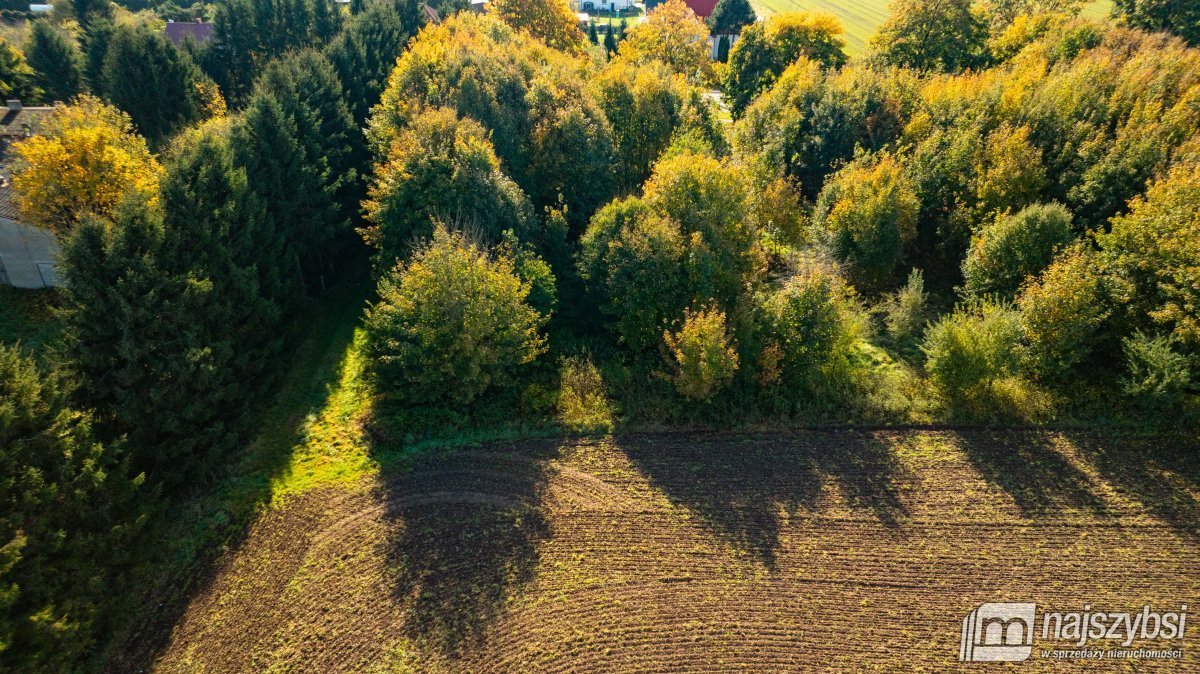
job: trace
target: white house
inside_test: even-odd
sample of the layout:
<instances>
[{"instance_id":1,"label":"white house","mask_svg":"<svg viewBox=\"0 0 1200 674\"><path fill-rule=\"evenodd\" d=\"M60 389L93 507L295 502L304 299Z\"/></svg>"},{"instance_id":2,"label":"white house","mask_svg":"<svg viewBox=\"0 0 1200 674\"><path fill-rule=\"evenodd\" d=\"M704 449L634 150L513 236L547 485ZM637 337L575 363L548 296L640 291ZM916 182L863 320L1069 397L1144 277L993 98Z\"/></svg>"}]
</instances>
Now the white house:
<instances>
[{"instance_id":1,"label":"white house","mask_svg":"<svg viewBox=\"0 0 1200 674\"><path fill-rule=\"evenodd\" d=\"M631 0L570 0L571 8L577 12L584 12L593 13L605 11L614 13L627 10L635 5Z\"/></svg>"}]
</instances>

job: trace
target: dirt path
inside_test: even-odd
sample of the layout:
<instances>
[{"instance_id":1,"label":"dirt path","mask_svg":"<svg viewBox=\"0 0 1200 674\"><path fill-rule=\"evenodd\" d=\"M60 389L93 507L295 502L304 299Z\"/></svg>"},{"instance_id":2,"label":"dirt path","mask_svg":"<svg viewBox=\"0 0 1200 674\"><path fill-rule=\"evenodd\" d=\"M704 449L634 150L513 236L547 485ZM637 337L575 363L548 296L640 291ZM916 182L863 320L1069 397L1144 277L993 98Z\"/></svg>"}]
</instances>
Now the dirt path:
<instances>
[{"instance_id":1,"label":"dirt path","mask_svg":"<svg viewBox=\"0 0 1200 674\"><path fill-rule=\"evenodd\" d=\"M1196 608L1184 641L1135 641L1133 646L1184 647L1182 661L1087 664L1095 671L1200 671L1200 474L1197 448L1154 442L1042 433L859 432L833 431L780 435L672 434L627 436L604 442L535 441L429 456L371 490L310 492L261 519L207 588L195 597L155 667L158 672L587 672L956 671L963 617L982 602L1036 602L1040 611L1126 610ZM1038 658L1041 639L1019 671L1047 671L1065 666Z\"/></svg>"}]
</instances>

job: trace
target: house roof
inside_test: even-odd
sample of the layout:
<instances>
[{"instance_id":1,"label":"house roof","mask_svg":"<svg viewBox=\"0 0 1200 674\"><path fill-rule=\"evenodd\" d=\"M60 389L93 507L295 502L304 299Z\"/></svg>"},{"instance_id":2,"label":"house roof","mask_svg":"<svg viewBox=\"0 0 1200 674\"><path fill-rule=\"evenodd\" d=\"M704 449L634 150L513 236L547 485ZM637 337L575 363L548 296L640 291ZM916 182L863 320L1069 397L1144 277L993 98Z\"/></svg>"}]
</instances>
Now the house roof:
<instances>
[{"instance_id":1,"label":"house roof","mask_svg":"<svg viewBox=\"0 0 1200 674\"><path fill-rule=\"evenodd\" d=\"M695 12L695 14L701 18L706 18L710 16L714 10L718 0L684 0L685 4Z\"/></svg>"},{"instance_id":2,"label":"house roof","mask_svg":"<svg viewBox=\"0 0 1200 674\"><path fill-rule=\"evenodd\" d=\"M6 107L0 107L0 136L9 137L24 137L39 133L45 118L53 109L52 107L21 107L19 101L14 101Z\"/></svg>"},{"instance_id":3,"label":"house roof","mask_svg":"<svg viewBox=\"0 0 1200 674\"><path fill-rule=\"evenodd\" d=\"M171 22L167 23L164 29L164 35L176 45L182 45L189 37L197 44L202 44L213 37L214 24L205 22Z\"/></svg>"}]
</instances>

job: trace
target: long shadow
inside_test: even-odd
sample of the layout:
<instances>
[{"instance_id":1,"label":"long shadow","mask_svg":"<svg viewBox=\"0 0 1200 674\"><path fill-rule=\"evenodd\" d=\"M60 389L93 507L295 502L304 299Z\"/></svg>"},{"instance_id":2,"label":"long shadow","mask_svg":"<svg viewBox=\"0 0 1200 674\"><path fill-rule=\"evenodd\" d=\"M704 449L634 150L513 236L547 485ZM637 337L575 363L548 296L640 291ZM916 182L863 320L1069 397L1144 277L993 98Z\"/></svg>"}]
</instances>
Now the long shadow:
<instances>
[{"instance_id":1,"label":"long shadow","mask_svg":"<svg viewBox=\"0 0 1200 674\"><path fill-rule=\"evenodd\" d=\"M305 309L306 320L295 327L305 337L297 339L286 376L275 391L275 399L263 409L256 433L246 441L247 448L233 458L213 484L188 495L163 500L136 543L131 558L143 561L128 570L120 588L115 588L102 648L95 653L94 670L109 672L145 672L168 644L171 632L187 610L190 601L214 581L219 562L244 544L250 524L261 505L270 501L272 480L287 469L292 448L302 439L307 416L324 408L337 382L342 357L352 341L354 326L367 293L366 274L349 273Z\"/></svg>"},{"instance_id":2,"label":"long shadow","mask_svg":"<svg viewBox=\"0 0 1200 674\"><path fill-rule=\"evenodd\" d=\"M907 476L889 445L867 432L841 431L786 434L649 434L620 437L620 446L644 475L673 501L695 512L706 526L771 569L775 568L780 542L780 510L790 514L816 510L823 485L832 480L852 508L864 510L890 529L898 530L906 509L898 493Z\"/></svg>"},{"instance_id":3,"label":"long shadow","mask_svg":"<svg viewBox=\"0 0 1200 674\"><path fill-rule=\"evenodd\" d=\"M409 612L405 636L419 646L452 657L478 643L497 619L502 616L510 599L533 578L539 562L538 545L551 534L540 508L547 479L547 462L558 454L558 442L549 441L522 441L518 452L510 446L493 444L469 451L430 450L397 469L397 474L386 482L384 498L392 534L386 545L394 580L394 599Z\"/></svg>"},{"instance_id":4,"label":"long shadow","mask_svg":"<svg viewBox=\"0 0 1200 674\"><path fill-rule=\"evenodd\" d=\"M1151 437L1113 437L1079 436L1071 438L1078 450L1090 460L1104 479L1142 503L1148 512L1179 534L1194 542L1200 542L1200 462L1200 440L1193 434L1178 433L1158 435Z\"/></svg>"},{"instance_id":5,"label":"long shadow","mask_svg":"<svg viewBox=\"0 0 1200 674\"><path fill-rule=\"evenodd\" d=\"M986 480L1000 487L1011 496L1024 517L1035 518L1051 515L1066 508L1085 510L1097 515L1111 515L1105 501L1097 495L1093 480L1054 446L1054 433L1045 430L975 430L956 433L954 438L970 462Z\"/></svg>"}]
</instances>

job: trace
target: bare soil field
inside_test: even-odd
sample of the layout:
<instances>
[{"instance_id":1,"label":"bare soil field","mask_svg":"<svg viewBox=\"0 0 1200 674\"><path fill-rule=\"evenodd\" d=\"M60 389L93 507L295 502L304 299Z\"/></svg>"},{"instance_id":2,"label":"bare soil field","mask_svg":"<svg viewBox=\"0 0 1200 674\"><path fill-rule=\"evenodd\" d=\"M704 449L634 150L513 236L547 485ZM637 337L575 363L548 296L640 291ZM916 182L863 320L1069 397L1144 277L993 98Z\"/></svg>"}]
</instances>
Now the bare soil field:
<instances>
[{"instance_id":1,"label":"bare soil field","mask_svg":"<svg viewBox=\"0 0 1200 674\"><path fill-rule=\"evenodd\" d=\"M1033 602L1052 611L1178 609L1181 603L1200 608L1200 470L1195 442L1029 431L841 431L757 434L638 434L599 440L535 440L420 455L366 484L309 491L266 513L193 598L153 666L157 672L660 672L898 671L1046 671L1085 667L1033 657L1018 665L963 665L957 661L963 617L982 602ZM1188 624L1183 660L1086 664L1088 671L1200 671L1200 627Z\"/></svg>"}]
</instances>

